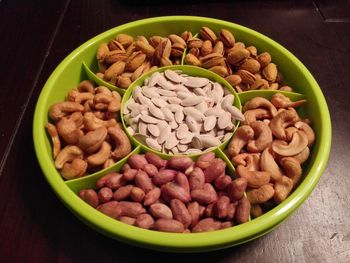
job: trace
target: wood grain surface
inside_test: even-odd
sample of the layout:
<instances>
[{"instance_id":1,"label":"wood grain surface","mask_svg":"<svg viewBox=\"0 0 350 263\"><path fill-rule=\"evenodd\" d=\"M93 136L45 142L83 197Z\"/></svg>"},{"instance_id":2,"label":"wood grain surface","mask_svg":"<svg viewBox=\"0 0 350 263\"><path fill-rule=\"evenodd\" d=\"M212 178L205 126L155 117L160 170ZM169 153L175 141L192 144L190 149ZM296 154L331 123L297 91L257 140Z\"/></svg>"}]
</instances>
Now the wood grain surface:
<instances>
[{"instance_id":1,"label":"wood grain surface","mask_svg":"<svg viewBox=\"0 0 350 263\"><path fill-rule=\"evenodd\" d=\"M152 260L173 262L350 262L350 178L349 174L350 110L350 38L349 1L306 0L302 1L173 1L168 3L153 1L37 1L12 1L0 0L0 7L0 86L0 262L148 262ZM271 233L251 242L235 247L208 253L194 254L173 254L150 251L123 244L103 236L81 223L59 200L46 182L35 157L32 138L32 122L35 105L45 81L61 60L77 47L92 37L110 28L138 19L166 15L194 15L218 18L247 26L272 38L294 53L306 66L317 80L327 100L331 116L333 130L331 155L327 167L316 188L307 200L290 218Z\"/></svg>"}]
</instances>

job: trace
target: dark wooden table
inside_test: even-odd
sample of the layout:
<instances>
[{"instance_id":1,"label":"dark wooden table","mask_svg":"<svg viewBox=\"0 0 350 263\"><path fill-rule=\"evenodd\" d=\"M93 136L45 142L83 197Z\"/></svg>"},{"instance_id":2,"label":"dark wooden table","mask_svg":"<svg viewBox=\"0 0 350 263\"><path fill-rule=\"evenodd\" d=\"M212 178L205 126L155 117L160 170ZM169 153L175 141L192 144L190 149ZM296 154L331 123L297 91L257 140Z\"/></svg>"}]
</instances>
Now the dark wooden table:
<instances>
[{"instance_id":1,"label":"dark wooden table","mask_svg":"<svg viewBox=\"0 0 350 263\"><path fill-rule=\"evenodd\" d=\"M154 259L178 262L184 261L209 262L350 262L350 177L349 173L350 163L350 113L350 0L258 1L165 1L161 2L151 1L72 1L68 0L38 1L14 1L0 0L0 176L0 262L129 262L138 261L149 262ZM333 128L332 149L328 165L319 183L307 201L284 223L270 234L243 245L219 251L199 254L170 254L151 251L125 245L100 235L80 222L56 197L45 180L35 157L32 139L32 123L33 113L38 96L46 80L59 62L78 46L92 37L108 29L135 20L162 15L197 15L217 18L241 24L256 30L272 38L294 53L310 70L320 85L328 103L331 115Z\"/></svg>"}]
</instances>

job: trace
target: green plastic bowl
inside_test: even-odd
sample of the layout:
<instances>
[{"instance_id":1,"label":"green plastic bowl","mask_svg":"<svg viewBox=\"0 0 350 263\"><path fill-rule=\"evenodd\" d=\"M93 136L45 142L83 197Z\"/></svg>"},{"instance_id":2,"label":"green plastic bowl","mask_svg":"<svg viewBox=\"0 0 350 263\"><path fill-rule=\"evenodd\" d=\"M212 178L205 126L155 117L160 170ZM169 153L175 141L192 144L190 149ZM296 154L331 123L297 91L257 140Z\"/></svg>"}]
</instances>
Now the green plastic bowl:
<instances>
[{"instance_id":1,"label":"green plastic bowl","mask_svg":"<svg viewBox=\"0 0 350 263\"><path fill-rule=\"evenodd\" d=\"M237 245L257 238L271 231L289 217L306 199L315 187L320 178L328 160L331 144L331 121L326 101L316 81L304 65L289 51L271 39L257 32L242 26L225 21L208 18L189 16L171 16L153 18L132 22L109 30L91 39L79 47L63 60L51 75L44 86L37 103L34 116L33 129L33 135L36 154L43 172L49 184L60 199L77 217L92 228L110 237L129 244L159 250L177 252L199 252L220 249ZM53 102L63 101L68 91L77 86L80 81L89 78L102 85L101 81L94 74L97 70L95 54L99 44L114 38L119 33L126 33L134 36L141 35L148 37L154 35L166 36L172 33L179 34L186 30L197 33L202 26L206 26L217 32L223 27L234 33L236 39L250 45L256 46L259 52L268 51L285 77L285 82L295 88L296 93L283 92L292 99L306 98L308 102L299 113L311 119L317 137L309 159L303 168L303 180L294 192L283 202L265 214L244 224L238 225L227 229L205 233L177 234L146 230L128 225L108 217L88 205L75 194L82 188L93 187L98 178L112 170L118 170L127 160L127 156L114 166L85 177L68 181L64 181L53 164L51 143L44 128L48 120L48 109ZM251 91L238 94L242 104L250 98L257 96L271 97L274 91ZM216 148L215 153L229 163L221 148ZM141 147L134 143L134 153L142 151ZM126 92L109 85L111 89L118 90L122 95ZM231 171L232 166L228 165Z\"/></svg>"}]
</instances>

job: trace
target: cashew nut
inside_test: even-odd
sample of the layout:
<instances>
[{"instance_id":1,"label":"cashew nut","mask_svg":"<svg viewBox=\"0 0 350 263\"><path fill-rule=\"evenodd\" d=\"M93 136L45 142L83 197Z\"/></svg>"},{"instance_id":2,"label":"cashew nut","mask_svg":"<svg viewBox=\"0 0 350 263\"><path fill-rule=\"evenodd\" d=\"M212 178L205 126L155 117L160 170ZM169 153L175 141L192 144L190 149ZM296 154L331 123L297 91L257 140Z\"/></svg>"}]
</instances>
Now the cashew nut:
<instances>
[{"instance_id":1,"label":"cashew nut","mask_svg":"<svg viewBox=\"0 0 350 263\"><path fill-rule=\"evenodd\" d=\"M306 148L308 144L308 140L306 135L303 131L299 130L294 133L292 139L289 144L279 140L274 140L272 143L272 150L276 153L282 156L291 156L299 154L302 151Z\"/></svg>"},{"instance_id":2,"label":"cashew nut","mask_svg":"<svg viewBox=\"0 0 350 263\"><path fill-rule=\"evenodd\" d=\"M119 93L115 91L112 91L112 99L108 106L108 112L118 112L120 110L121 104L121 97Z\"/></svg>"},{"instance_id":3,"label":"cashew nut","mask_svg":"<svg viewBox=\"0 0 350 263\"><path fill-rule=\"evenodd\" d=\"M61 149L61 144L59 136L57 131L56 126L50 123L47 123L45 127L46 127L47 131L51 138L53 146L53 157L55 160L57 156Z\"/></svg>"},{"instance_id":4,"label":"cashew nut","mask_svg":"<svg viewBox=\"0 0 350 263\"><path fill-rule=\"evenodd\" d=\"M83 136L83 132L79 128L82 122L82 116L80 112L76 112L71 115L71 116L67 117L63 117L56 123L58 133L67 144L77 144L79 138Z\"/></svg>"},{"instance_id":5,"label":"cashew nut","mask_svg":"<svg viewBox=\"0 0 350 263\"><path fill-rule=\"evenodd\" d=\"M290 123L290 122L294 123L297 121L297 117L296 112L287 110L284 110L280 112L271 120L270 124L270 128L272 132L273 135L279 139L284 140L288 139L287 138L285 129Z\"/></svg>"},{"instance_id":6,"label":"cashew nut","mask_svg":"<svg viewBox=\"0 0 350 263\"><path fill-rule=\"evenodd\" d=\"M248 168L241 165L239 165L236 170L239 177L242 177L247 179L248 185L249 187L254 188L258 188L268 183L269 183L271 175L270 172L262 171L250 171Z\"/></svg>"},{"instance_id":7,"label":"cashew nut","mask_svg":"<svg viewBox=\"0 0 350 263\"><path fill-rule=\"evenodd\" d=\"M90 166L98 166L104 164L110 156L111 152L111 148L110 144L104 141L103 141L101 146L99 150L94 154L93 154L88 157L87 156L87 161Z\"/></svg>"},{"instance_id":8,"label":"cashew nut","mask_svg":"<svg viewBox=\"0 0 350 263\"><path fill-rule=\"evenodd\" d=\"M66 162L60 172L61 172L62 177L68 180L78 178L84 175L87 169L87 162L81 159L72 159L74 160L70 163Z\"/></svg>"},{"instance_id":9,"label":"cashew nut","mask_svg":"<svg viewBox=\"0 0 350 263\"><path fill-rule=\"evenodd\" d=\"M70 162L71 162L75 159L82 159L83 157L83 151L78 147L74 145L70 145L65 147L60 151L55 160L55 165L57 169L62 169L65 163Z\"/></svg>"},{"instance_id":10,"label":"cashew nut","mask_svg":"<svg viewBox=\"0 0 350 263\"><path fill-rule=\"evenodd\" d=\"M266 148L263 152L260 159L260 165L262 170L265 171L270 172L271 174L271 178L275 181L282 176L282 172L280 168L276 162L274 157L271 151L271 148Z\"/></svg>"},{"instance_id":11,"label":"cashew nut","mask_svg":"<svg viewBox=\"0 0 350 263\"><path fill-rule=\"evenodd\" d=\"M94 90L95 88L93 83L89 80L84 80L81 82L80 83L77 88L79 92L88 92L92 94L95 94L95 90Z\"/></svg>"},{"instance_id":12,"label":"cashew nut","mask_svg":"<svg viewBox=\"0 0 350 263\"><path fill-rule=\"evenodd\" d=\"M250 127L254 130L254 134L256 138L255 140L251 140L248 142L247 147L248 151L258 153L256 152L261 152L272 143L273 138L272 137L272 133L268 125L262 121L255 121L250 124Z\"/></svg>"},{"instance_id":13,"label":"cashew nut","mask_svg":"<svg viewBox=\"0 0 350 263\"><path fill-rule=\"evenodd\" d=\"M260 169L260 153L251 153L253 154L249 154L246 159L246 166L249 171L259 171Z\"/></svg>"},{"instance_id":14,"label":"cashew nut","mask_svg":"<svg viewBox=\"0 0 350 263\"><path fill-rule=\"evenodd\" d=\"M294 102L290 100L290 98L280 93L277 93L273 95L271 99L271 103L277 108L283 108L296 107L300 106L306 102L306 100L305 99L297 101Z\"/></svg>"},{"instance_id":15,"label":"cashew nut","mask_svg":"<svg viewBox=\"0 0 350 263\"><path fill-rule=\"evenodd\" d=\"M116 119L102 120L95 116L95 114L91 112L87 112L84 114L84 118L83 120L85 129L89 131L92 131L102 127L107 127L105 128L111 127L117 125Z\"/></svg>"},{"instance_id":16,"label":"cashew nut","mask_svg":"<svg viewBox=\"0 0 350 263\"><path fill-rule=\"evenodd\" d=\"M271 118L270 112L267 109L263 108L258 108L254 109L248 110L244 113L245 120L241 123L245 125L251 125L249 124L255 121L260 119Z\"/></svg>"},{"instance_id":17,"label":"cashew nut","mask_svg":"<svg viewBox=\"0 0 350 263\"><path fill-rule=\"evenodd\" d=\"M245 112L252 109L260 108L264 108L268 109L272 117L276 116L277 114L277 110L273 104L268 100L262 97L254 97L254 98L250 100L246 103L245 104L243 108L243 112Z\"/></svg>"},{"instance_id":18,"label":"cashew nut","mask_svg":"<svg viewBox=\"0 0 350 263\"><path fill-rule=\"evenodd\" d=\"M93 99L94 97L95 96L91 93L89 92L81 92L79 93L75 96L74 101L80 104L84 104L85 102Z\"/></svg>"},{"instance_id":19,"label":"cashew nut","mask_svg":"<svg viewBox=\"0 0 350 263\"><path fill-rule=\"evenodd\" d=\"M107 168L113 165L115 162L113 158L108 158L103 165L103 169Z\"/></svg>"},{"instance_id":20,"label":"cashew nut","mask_svg":"<svg viewBox=\"0 0 350 263\"><path fill-rule=\"evenodd\" d=\"M308 158L310 154L310 150L309 147L306 147L305 149L298 154L293 156L292 157L296 159L301 164L305 162Z\"/></svg>"},{"instance_id":21,"label":"cashew nut","mask_svg":"<svg viewBox=\"0 0 350 263\"><path fill-rule=\"evenodd\" d=\"M305 133L307 137L308 141L308 147L311 147L313 144L315 140L315 134L313 130L306 122L299 121L295 123L294 126Z\"/></svg>"},{"instance_id":22,"label":"cashew nut","mask_svg":"<svg viewBox=\"0 0 350 263\"><path fill-rule=\"evenodd\" d=\"M253 189L249 191L246 192L247 197L251 204L261 204L266 202L271 199L274 195L275 191L272 185L270 184L265 184L260 187L256 189Z\"/></svg>"},{"instance_id":23,"label":"cashew nut","mask_svg":"<svg viewBox=\"0 0 350 263\"><path fill-rule=\"evenodd\" d=\"M113 126L108 128L108 133L114 142L115 144L115 149L112 153L112 154L116 160L120 160L121 159L131 152L131 145L129 140L126 134L122 129L117 126Z\"/></svg>"},{"instance_id":24,"label":"cashew nut","mask_svg":"<svg viewBox=\"0 0 350 263\"><path fill-rule=\"evenodd\" d=\"M99 86L95 89L96 93L103 93L109 96L112 96L112 93L107 87L103 86Z\"/></svg>"},{"instance_id":25,"label":"cashew nut","mask_svg":"<svg viewBox=\"0 0 350 263\"><path fill-rule=\"evenodd\" d=\"M281 176L281 177L276 180L275 179L274 190L275 190L274 197L275 202L279 204L287 198L291 192L293 188L293 180L286 176Z\"/></svg>"},{"instance_id":26,"label":"cashew nut","mask_svg":"<svg viewBox=\"0 0 350 263\"><path fill-rule=\"evenodd\" d=\"M297 127L291 126L289 128L288 126L285 130L286 136L286 141L291 141L292 138L294 133L299 129L295 128Z\"/></svg>"},{"instance_id":27,"label":"cashew nut","mask_svg":"<svg viewBox=\"0 0 350 263\"><path fill-rule=\"evenodd\" d=\"M232 157L231 161L235 167L239 165L247 166L246 159L249 154L250 153L242 153L237 155L233 157Z\"/></svg>"},{"instance_id":28,"label":"cashew nut","mask_svg":"<svg viewBox=\"0 0 350 263\"><path fill-rule=\"evenodd\" d=\"M53 104L50 108L49 113L50 118L55 121L55 122L59 120L63 117L74 112L83 112L84 110L84 106L76 102L66 101L62 102L61 102Z\"/></svg>"},{"instance_id":29,"label":"cashew nut","mask_svg":"<svg viewBox=\"0 0 350 263\"><path fill-rule=\"evenodd\" d=\"M228 151L231 156L235 156L235 155L239 154L240 150L247 144L249 140L253 139L254 135L254 131L251 127L247 125L242 125L244 126L239 127L236 131L228 146Z\"/></svg>"},{"instance_id":30,"label":"cashew nut","mask_svg":"<svg viewBox=\"0 0 350 263\"><path fill-rule=\"evenodd\" d=\"M300 180L302 175L302 168L298 160L292 157L286 157L282 158L280 163L286 174L293 182L293 186L296 187Z\"/></svg>"},{"instance_id":31,"label":"cashew nut","mask_svg":"<svg viewBox=\"0 0 350 263\"><path fill-rule=\"evenodd\" d=\"M98 150L101 146L107 135L107 130L105 127L101 127L97 129L89 132L83 136L79 138L78 145L83 150L88 153L92 153Z\"/></svg>"}]
</instances>

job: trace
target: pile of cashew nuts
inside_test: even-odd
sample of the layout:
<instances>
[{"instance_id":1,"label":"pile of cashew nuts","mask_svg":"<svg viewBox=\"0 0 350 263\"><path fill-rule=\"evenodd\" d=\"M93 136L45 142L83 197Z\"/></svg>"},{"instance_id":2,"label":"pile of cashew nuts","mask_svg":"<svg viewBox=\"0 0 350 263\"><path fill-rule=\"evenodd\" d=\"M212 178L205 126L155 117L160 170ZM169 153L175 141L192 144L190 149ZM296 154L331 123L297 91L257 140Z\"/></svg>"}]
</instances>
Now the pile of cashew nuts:
<instances>
[{"instance_id":1,"label":"pile of cashew nuts","mask_svg":"<svg viewBox=\"0 0 350 263\"><path fill-rule=\"evenodd\" d=\"M256 97L250 100L245 103L243 109L245 120L237 130L229 144L227 151L236 170L238 177L246 178L248 182L248 186L246 194L251 204L251 216L257 217L264 213L264 208L273 206L280 203L285 200L299 183L302 176L302 164L309 158L310 150L315 140L315 134L308 119L302 119L298 114L295 108L305 103L307 100L292 101L281 93L277 93L272 96L271 100L261 97Z\"/></svg>"},{"instance_id":2,"label":"pile of cashew nuts","mask_svg":"<svg viewBox=\"0 0 350 263\"><path fill-rule=\"evenodd\" d=\"M55 166L60 172L63 178L68 179L72 179L77 178L110 166L131 152L131 144L126 134L122 129L121 124L117 121L120 117L120 111L121 97L118 92L112 91L102 85L97 87L90 81L84 80L74 89L69 92L66 101L56 103L51 106L49 110L49 116L52 122L47 123L46 127L47 131L51 138L53 147L53 157L55 162Z\"/></svg>"}]
</instances>

